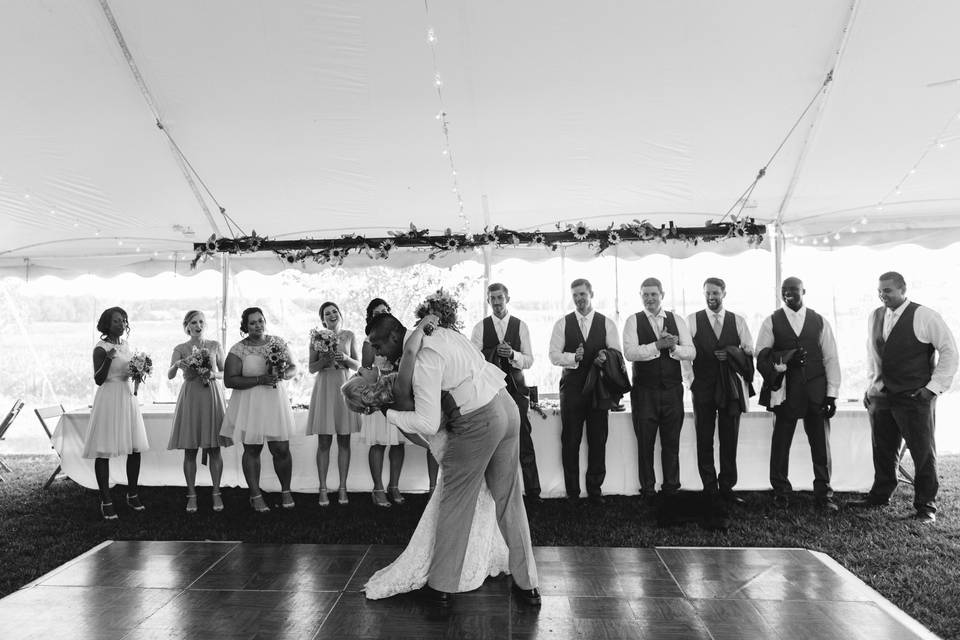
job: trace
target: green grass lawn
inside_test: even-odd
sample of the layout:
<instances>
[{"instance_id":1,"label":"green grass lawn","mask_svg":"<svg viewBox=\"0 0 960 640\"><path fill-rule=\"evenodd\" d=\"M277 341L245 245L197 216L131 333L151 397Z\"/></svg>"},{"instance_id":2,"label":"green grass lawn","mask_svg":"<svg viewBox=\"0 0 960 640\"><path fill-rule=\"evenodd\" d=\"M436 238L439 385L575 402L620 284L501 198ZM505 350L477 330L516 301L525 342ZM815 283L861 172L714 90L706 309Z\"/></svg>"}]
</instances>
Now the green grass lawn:
<instances>
[{"instance_id":1,"label":"green grass lawn","mask_svg":"<svg viewBox=\"0 0 960 640\"><path fill-rule=\"evenodd\" d=\"M726 532L709 532L692 523L668 529L657 528L649 511L640 507L637 497L612 496L603 508L586 504L571 508L562 500L548 500L529 509L533 543L540 546L634 546L804 547L829 554L896 605L944 638L960 638L958 562L960 547L960 456L947 456L941 459L940 521L926 528L902 519L912 513L912 487L902 486L888 509L867 511L845 510L838 515L823 515L813 510L810 495L803 495L787 510L774 509L766 492L744 492L747 506L736 511L734 525ZM248 542L350 544L405 544L426 502L426 496L410 495L405 505L384 510L372 506L369 494L351 494L351 505L319 509L312 494L297 494L298 506L293 512L275 511L259 517L246 505L246 490L224 489L225 511L217 515L210 511L209 490L200 489L200 513L191 516L183 512L183 487L146 487L139 493L148 510L140 515L121 507L119 522L108 523L99 519L96 493L63 479L44 492L40 488L57 460L52 456L8 456L5 461L14 469L0 485L0 594L5 595L105 540L238 540ZM119 503L122 488L114 491Z\"/></svg>"}]
</instances>

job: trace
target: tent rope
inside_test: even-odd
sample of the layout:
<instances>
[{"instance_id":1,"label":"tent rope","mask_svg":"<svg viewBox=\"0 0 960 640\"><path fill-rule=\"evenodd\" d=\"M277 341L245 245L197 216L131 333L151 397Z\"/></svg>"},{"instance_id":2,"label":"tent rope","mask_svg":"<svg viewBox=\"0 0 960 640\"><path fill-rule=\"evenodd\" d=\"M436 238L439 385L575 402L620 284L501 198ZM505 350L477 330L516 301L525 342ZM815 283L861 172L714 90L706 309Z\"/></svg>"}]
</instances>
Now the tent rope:
<instances>
[{"instance_id":1,"label":"tent rope","mask_svg":"<svg viewBox=\"0 0 960 640\"><path fill-rule=\"evenodd\" d=\"M766 174L769 167L791 137L811 109L833 79L833 70L831 69L821 85L798 117L776 149L765 164L760 168L755 178L743 193L738 197L721 218L720 222L724 221L739 204L738 212L732 217L736 220L746 205L751 194L759 182Z\"/></svg>"}]
</instances>

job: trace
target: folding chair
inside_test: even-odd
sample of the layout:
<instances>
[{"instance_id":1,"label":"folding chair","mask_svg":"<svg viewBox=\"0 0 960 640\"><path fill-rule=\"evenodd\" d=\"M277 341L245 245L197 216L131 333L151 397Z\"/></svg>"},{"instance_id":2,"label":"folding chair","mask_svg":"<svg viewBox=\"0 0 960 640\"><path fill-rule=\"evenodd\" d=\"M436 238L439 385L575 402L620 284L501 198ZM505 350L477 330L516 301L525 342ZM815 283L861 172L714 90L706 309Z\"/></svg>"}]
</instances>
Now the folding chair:
<instances>
[{"instance_id":1,"label":"folding chair","mask_svg":"<svg viewBox=\"0 0 960 640\"><path fill-rule=\"evenodd\" d=\"M41 425L51 442L51 446L53 449L52 441L53 433L46 421L53 418L57 418L65 412L65 408L61 404L43 408L35 409L35 413ZM61 470L61 466L60 463L43 486L44 491L48 488L57 477Z\"/></svg>"},{"instance_id":2,"label":"folding chair","mask_svg":"<svg viewBox=\"0 0 960 640\"><path fill-rule=\"evenodd\" d=\"M913 485L914 483L914 476L906 470L903 465L903 460L908 448L906 442L904 441L901 446L898 456L897 465L897 472L898 480L906 484Z\"/></svg>"},{"instance_id":3,"label":"folding chair","mask_svg":"<svg viewBox=\"0 0 960 640\"><path fill-rule=\"evenodd\" d=\"M23 400L17 399L6 416L0 424L0 440L3 440L5 434L16 418L24 405ZM12 471L1 457L0 460L0 470L8 473ZM0 475L0 482L4 481L3 475Z\"/></svg>"}]
</instances>

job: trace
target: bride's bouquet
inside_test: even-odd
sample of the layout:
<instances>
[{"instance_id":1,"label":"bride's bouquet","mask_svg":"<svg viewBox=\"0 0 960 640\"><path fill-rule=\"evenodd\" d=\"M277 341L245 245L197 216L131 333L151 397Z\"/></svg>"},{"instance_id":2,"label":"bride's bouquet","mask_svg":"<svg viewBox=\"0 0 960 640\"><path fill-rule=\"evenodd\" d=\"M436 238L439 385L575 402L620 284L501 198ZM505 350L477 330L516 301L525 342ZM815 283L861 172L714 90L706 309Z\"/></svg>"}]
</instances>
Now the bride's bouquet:
<instances>
[{"instance_id":1,"label":"bride's bouquet","mask_svg":"<svg viewBox=\"0 0 960 640\"><path fill-rule=\"evenodd\" d=\"M132 356L128 364L128 372L130 377L134 382L134 394L136 396L140 385L152 372L152 360L148 354L137 350Z\"/></svg>"},{"instance_id":2,"label":"bride's bouquet","mask_svg":"<svg viewBox=\"0 0 960 640\"><path fill-rule=\"evenodd\" d=\"M282 341L272 336L267 346L267 363L270 370L277 379L282 379L291 363L287 356L287 350L285 345ZM277 384L275 381L272 388L277 388Z\"/></svg>"},{"instance_id":3,"label":"bride's bouquet","mask_svg":"<svg viewBox=\"0 0 960 640\"><path fill-rule=\"evenodd\" d=\"M338 350L338 336L337 332L326 328L315 329L315 328L310 330L310 342L312 347L321 354L326 355L332 355Z\"/></svg>"},{"instance_id":4,"label":"bride's bouquet","mask_svg":"<svg viewBox=\"0 0 960 640\"><path fill-rule=\"evenodd\" d=\"M210 352L207 348L194 346L190 355L183 362L184 366L196 373L201 380L204 386L209 386L212 369L212 360Z\"/></svg>"},{"instance_id":5,"label":"bride's bouquet","mask_svg":"<svg viewBox=\"0 0 960 640\"><path fill-rule=\"evenodd\" d=\"M441 288L428 296L418 305L415 311L416 317L422 320L425 316L432 314L438 317L438 326L459 331L463 327L463 323L458 317L458 309L462 306L458 299L451 293ZM432 332L432 327L426 326L423 331L429 336Z\"/></svg>"}]
</instances>

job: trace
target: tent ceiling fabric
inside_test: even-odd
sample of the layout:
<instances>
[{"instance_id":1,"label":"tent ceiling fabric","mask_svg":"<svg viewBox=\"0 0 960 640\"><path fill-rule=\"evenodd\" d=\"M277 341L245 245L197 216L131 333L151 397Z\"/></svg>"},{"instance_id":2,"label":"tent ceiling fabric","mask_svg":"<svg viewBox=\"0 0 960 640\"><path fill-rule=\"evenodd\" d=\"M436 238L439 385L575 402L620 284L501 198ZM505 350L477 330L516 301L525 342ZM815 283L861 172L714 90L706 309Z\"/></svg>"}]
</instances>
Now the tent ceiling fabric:
<instances>
[{"instance_id":1,"label":"tent ceiling fabric","mask_svg":"<svg viewBox=\"0 0 960 640\"><path fill-rule=\"evenodd\" d=\"M694 226L721 217L761 168L834 67L834 80L774 161L743 212L766 224L780 218L789 237L844 232L837 244L911 242L937 247L960 239L960 120L943 129L960 106L960 79L960 3L836 2L575 2L564 0L425 3L421 1L322 2L51 0L9 0L0 7L0 131L1 274L48 273L154 273L190 261L192 243L229 230L210 197L203 196L216 227L212 227L129 67L104 10L108 6L167 130L210 191L243 230L279 239L335 236L353 231L376 235L414 223L422 229L463 228L441 129L428 27L434 28L450 144L471 232L495 224L518 229L551 228L555 222L582 220L597 226L636 218ZM897 196L888 195L938 136L949 144L929 152ZM738 251L746 247L732 244L668 248L679 257L701 250ZM268 270L271 259L246 259L237 262ZM870 222L853 235L845 231L866 215Z\"/></svg>"}]
</instances>

